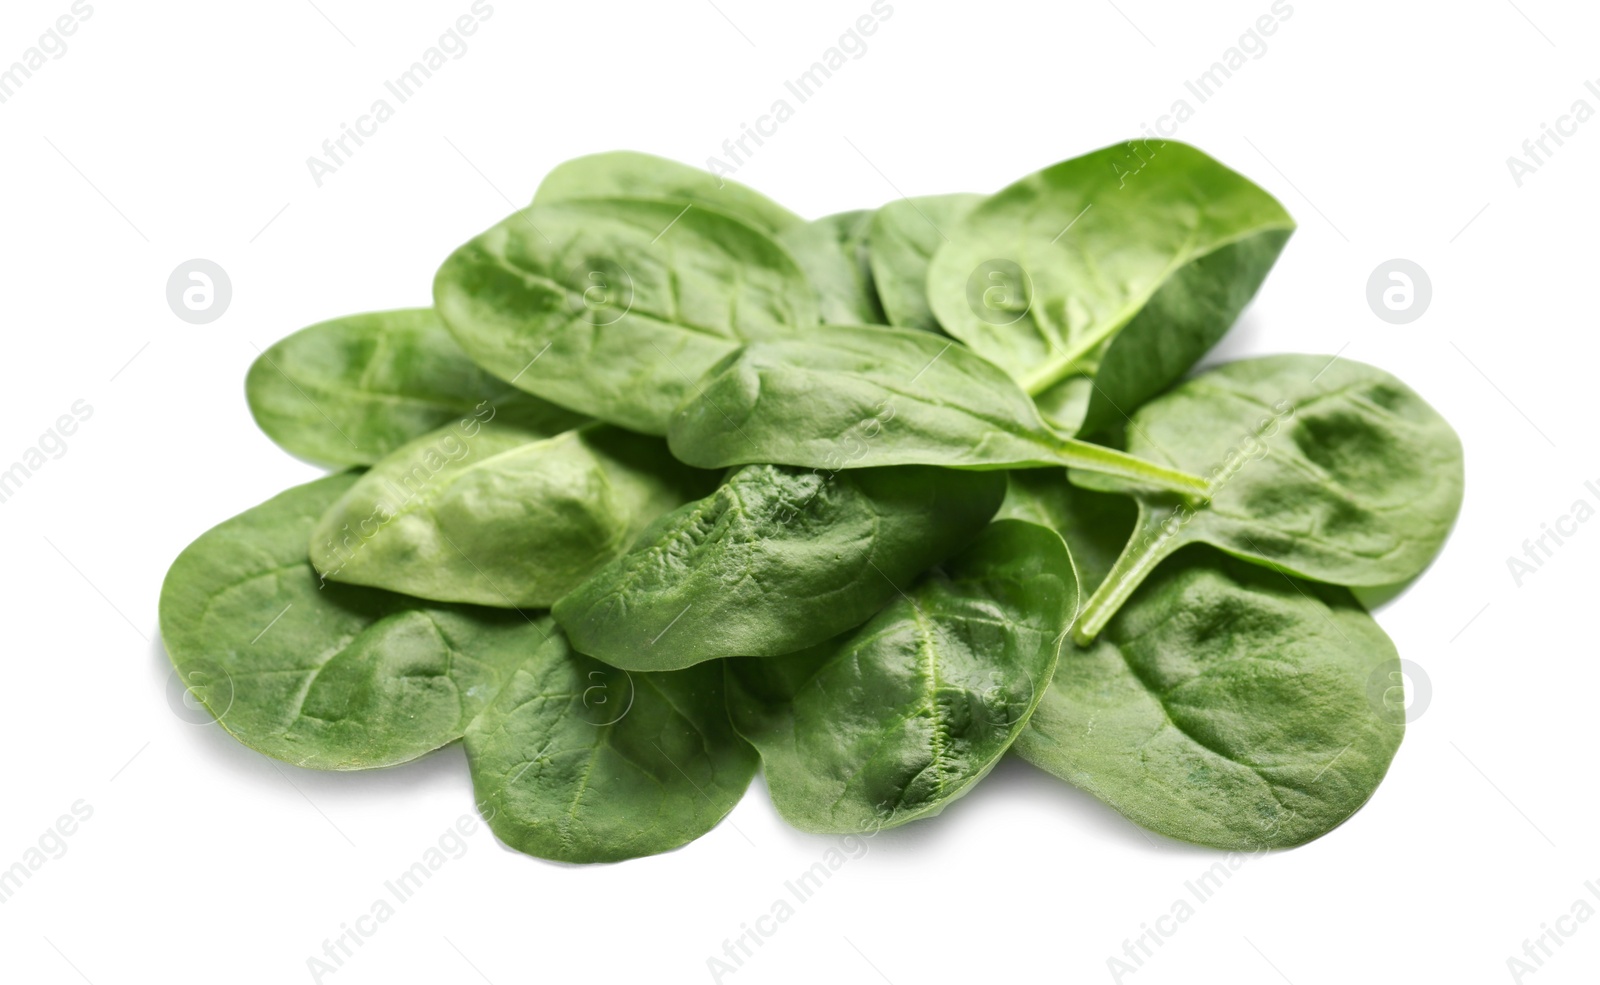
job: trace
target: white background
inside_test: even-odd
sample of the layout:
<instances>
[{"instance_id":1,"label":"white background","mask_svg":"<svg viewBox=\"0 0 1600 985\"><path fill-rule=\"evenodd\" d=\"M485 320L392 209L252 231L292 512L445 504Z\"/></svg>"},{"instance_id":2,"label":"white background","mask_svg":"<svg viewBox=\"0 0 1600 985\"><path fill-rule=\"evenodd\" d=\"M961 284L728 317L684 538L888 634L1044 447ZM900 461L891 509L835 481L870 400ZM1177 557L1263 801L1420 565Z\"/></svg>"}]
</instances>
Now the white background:
<instances>
[{"instance_id":1,"label":"white background","mask_svg":"<svg viewBox=\"0 0 1600 985\"><path fill-rule=\"evenodd\" d=\"M429 302L433 268L455 246L527 200L550 166L584 152L633 147L701 165L869 9L869 0L716 0L521 5L500 0L462 58L450 62L319 189L304 164L463 13L470 0L98 3L67 48L0 107L0 277L5 299L0 386L0 465L10 464L79 398L95 409L68 447L0 508L5 610L0 868L16 860L77 800L94 814L0 912L0 976L13 982L309 982L307 963L473 804L459 749L376 775L324 775L279 766L168 708L168 669L156 631L158 590L170 559L207 527L317 473L274 447L250 421L241 382L259 347L326 316ZM1184 97L1196 112L1177 134L1256 179L1297 215L1302 228L1222 353L1337 352L1396 372L1451 419L1467 445L1467 498L1458 528L1435 568L1377 615L1404 655L1425 669L1433 694L1371 804L1326 839L1249 862L1127 982L1511 981L1505 960L1571 907L1600 872L1594 829L1597 523L1588 524L1519 588L1505 562L1600 480L1594 433L1598 118L1517 187L1505 159L1571 106L1600 73L1594 5L1544 0L1415 3L1299 1L1268 47L1202 106L1184 89L1268 10L1271 0L895 4L891 19L737 175L808 217L929 192L992 190L1045 165L1130 136ZM1103 805L1016 761L937 818L880 835L726 982L1112 981L1106 960L1170 906L1217 855L1145 835ZM560 867L503 850L482 831L327 982L709 982L706 962L834 843L783 827L758 784L724 825L678 853L606 867ZM1417 261L1432 275L1433 306L1410 326L1380 322L1364 301L1368 273L1393 256ZM218 261L232 277L233 306L213 325L185 325L164 300L168 273L193 256ZM18 56L69 6L69 0L8 0L0 10L0 67ZM1600 959L1600 919L1585 923L1529 982L1592 982Z\"/></svg>"}]
</instances>

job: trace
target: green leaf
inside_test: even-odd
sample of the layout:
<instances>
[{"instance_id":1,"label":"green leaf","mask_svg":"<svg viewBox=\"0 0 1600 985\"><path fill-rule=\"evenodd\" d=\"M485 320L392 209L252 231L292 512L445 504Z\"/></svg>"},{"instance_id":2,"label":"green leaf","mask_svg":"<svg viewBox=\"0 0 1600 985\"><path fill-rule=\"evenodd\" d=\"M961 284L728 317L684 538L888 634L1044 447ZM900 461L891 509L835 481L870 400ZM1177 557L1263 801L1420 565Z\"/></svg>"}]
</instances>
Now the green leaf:
<instances>
[{"instance_id":1,"label":"green leaf","mask_svg":"<svg viewBox=\"0 0 1600 985\"><path fill-rule=\"evenodd\" d=\"M493 413L534 426L575 427L580 418L511 387L478 367L452 338L432 309L410 309L356 315L320 323L292 334L267 348L250 367L245 388L251 412L264 433L292 454L319 464L338 466L371 464L412 439L447 423Z\"/></svg>"},{"instance_id":2,"label":"green leaf","mask_svg":"<svg viewBox=\"0 0 1600 985\"><path fill-rule=\"evenodd\" d=\"M1399 673L1397 654L1388 638L1346 589L1302 581L1197 545L1161 565L1090 647L1066 650L1049 690L1014 747L1021 757L1092 794L1145 828L1182 840L1234 851L1289 847L1314 839L1339 825L1371 797L1399 746L1404 730L1369 701L1369 681Z\"/></svg>"},{"instance_id":3,"label":"green leaf","mask_svg":"<svg viewBox=\"0 0 1600 985\"><path fill-rule=\"evenodd\" d=\"M1463 486L1462 446L1448 423L1416 393L1388 373L1362 363L1319 356L1285 355L1233 362L1192 379L1136 412L1127 430L1130 453L1208 477L1213 491L1208 504L1183 503L1147 490L1126 489L1139 501L1139 528L1110 574L1088 602L1075 634L1080 643L1092 639L1159 561L1188 543L1202 542L1298 576L1341 585L1376 586L1400 583L1420 573L1440 550L1459 512ZM1127 488L1106 477L1074 472L1072 481L1108 492Z\"/></svg>"},{"instance_id":4,"label":"green leaf","mask_svg":"<svg viewBox=\"0 0 1600 985\"><path fill-rule=\"evenodd\" d=\"M527 653L508 686L467 731L465 742L478 804L495 835L514 849L543 858L568 862L609 862L659 853L685 845L713 828L740 800L758 765L757 755L730 727L724 705L721 665L711 663L668 673L628 674L574 652L558 630L545 646Z\"/></svg>"},{"instance_id":5,"label":"green leaf","mask_svg":"<svg viewBox=\"0 0 1600 985\"><path fill-rule=\"evenodd\" d=\"M553 434L492 422L470 427L449 426L408 443L367 471L322 517L309 538L311 562L330 580L376 587L429 599L521 608L546 608L627 549L651 521L714 487L716 474L691 469L674 460L662 442L599 424Z\"/></svg>"},{"instance_id":6,"label":"green leaf","mask_svg":"<svg viewBox=\"0 0 1600 985\"><path fill-rule=\"evenodd\" d=\"M306 543L317 518L357 480L349 473L323 478L292 489L211 529L186 548L172 565L161 591L160 620L163 641L183 683L240 742L269 756L303 767L348 770L388 766L410 760L459 738L470 720L492 700L519 661L553 630L548 618L532 619L520 612L434 604L379 590L322 583L306 557Z\"/></svg>"},{"instance_id":7,"label":"green leaf","mask_svg":"<svg viewBox=\"0 0 1600 985\"><path fill-rule=\"evenodd\" d=\"M886 465L927 464L984 469L1065 465L1104 471L1163 488L1203 495L1205 482L1106 448L1057 436L1040 417L1032 401L1001 370L951 340L922 331L889 328L826 326L807 331L805 337L749 344L712 368L673 416L668 438L673 453L684 461L705 468L764 462L833 470Z\"/></svg>"},{"instance_id":8,"label":"green leaf","mask_svg":"<svg viewBox=\"0 0 1600 985\"><path fill-rule=\"evenodd\" d=\"M1115 365L1089 409L1087 429L1122 421L1115 408L1128 411L1184 373L1228 329L1263 280L1295 225L1279 203L1256 185L1192 147L1171 141L1122 144L1054 165L1011 185L968 212L933 258L928 280L931 308L946 331L1005 369L1031 394L1040 394L1072 374L1094 373L1096 360ZM1124 346L1113 339L1122 330L1133 334Z\"/></svg>"},{"instance_id":9,"label":"green leaf","mask_svg":"<svg viewBox=\"0 0 1600 985\"><path fill-rule=\"evenodd\" d=\"M1125 424L1130 413L1183 377L1222 339L1257 291L1290 237L1293 228L1268 230L1221 247L1184 265L1170 276L1140 310L1112 338L1099 359L1077 434L1090 434Z\"/></svg>"},{"instance_id":10,"label":"green leaf","mask_svg":"<svg viewBox=\"0 0 1600 985\"><path fill-rule=\"evenodd\" d=\"M561 406L643 433L664 435L670 414L707 368L747 340L783 336L806 330L818 321L812 288L786 251L763 233L732 218L688 203L621 198L538 205L517 213L457 250L441 267L434 284L437 309L470 357L496 375Z\"/></svg>"},{"instance_id":11,"label":"green leaf","mask_svg":"<svg viewBox=\"0 0 1600 985\"><path fill-rule=\"evenodd\" d=\"M913 466L828 473L754 464L738 470L713 494L662 517L622 556L557 603L553 612L576 648L618 667L639 670L670 670L724 656L773 656L819 643L863 622L924 570L970 542L993 515L1005 491L1002 475Z\"/></svg>"},{"instance_id":12,"label":"green leaf","mask_svg":"<svg viewBox=\"0 0 1600 985\"><path fill-rule=\"evenodd\" d=\"M942 330L929 305L927 285L929 267L933 256L960 219L985 198L981 195L960 193L901 199L883 206L874 212L868 236L868 248L871 271L889 325L938 333Z\"/></svg>"},{"instance_id":13,"label":"green leaf","mask_svg":"<svg viewBox=\"0 0 1600 985\"><path fill-rule=\"evenodd\" d=\"M996 517L1024 520L1055 530L1067 543L1078 576L1080 591L1086 595L1101 583L1126 545L1137 519L1137 505L1126 496L1095 492L1071 485L1065 469L1032 469L1009 472L1006 496Z\"/></svg>"},{"instance_id":14,"label":"green leaf","mask_svg":"<svg viewBox=\"0 0 1600 985\"><path fill-rule=\"evenodd\" d=\"M539 186L533 204L538 205L592 198L655 198L679 200L683 205L690 202L727 214L774 237L791 228L805 225L805 220L751 188L704 170L652 155L627 150L588 155L565 162L551 171Z\"/></svg>"},{"instance_id":15,"label":"green leaf","mask_svg":"<svg viewBox=\"0 0 1600 985\"><path fill-rule=\"evenodd\" d=\"M736 728L760 751L770 792L781 815L796 827L813 832L851 832L896 825L938 812L985 775L1017 737L1048 685L1078 592L1070 560L1061 538L1044 527L1007 519L992 524L968 551L929 575L859 629L790 657L727 660L729 709Z\"/></svg>"},{"instance_id":16,"label":"green leaf","mask_svg":"<svg viewBox=\"0 0 1600 985\"><path fill-rule=\"evenodd\" d=\"M828 216L800 226L792 227L779 237L779 242L787 248L815 288L821 317L824 322L844 324L884 324L885 315L873 283L872 271L868 263L866 237L873 215L872 211L853 211Z\"/></svg>"}]
</instances>

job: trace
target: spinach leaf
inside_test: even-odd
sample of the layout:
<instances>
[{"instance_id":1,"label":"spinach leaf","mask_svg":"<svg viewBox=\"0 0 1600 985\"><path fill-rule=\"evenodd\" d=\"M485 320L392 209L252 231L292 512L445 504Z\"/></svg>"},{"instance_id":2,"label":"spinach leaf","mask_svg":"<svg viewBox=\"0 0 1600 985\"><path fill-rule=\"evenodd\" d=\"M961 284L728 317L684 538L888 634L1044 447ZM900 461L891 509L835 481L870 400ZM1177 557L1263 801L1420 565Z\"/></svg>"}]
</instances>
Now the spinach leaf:
<instances>
[{"instance_id":1,"label":"spinach leaf","mask_svg":"<svg viewBox=\"0 0 1600 985\"><path fill-rule=\"evenodd\" d=\"M383 591L332 584L323 585L306 558L306 543L317 518L358 480L348 472L300 485L211 529L183 551L168 572L160 597L160 626L165 646L184 683L240 742L267 755L299 766L337 770L383 767L407 761L459 738L470 720L489 703L528 651L541 644L553 627L547 618L532 620L521 612L434 604Z\"/></svg>"},{"instance_id":2,"label":"spinach leaf","mask_svg":"<svg viewBox=\"0 0 1600 985\"><path fill-rule=\"evenodd\" d=\"M866 237L873 215L872 211L855 211L832 215L787 230L777 239L789 251L816 289L821 318L824 322L844 324L884 324L885 315L873 283L872 271L868 263Z\"/></svg>"},{"instance_id":3,"label":"spinach leaf","mask_svg":"<svg viewBox=\"0 0 1600 985\"><path fill-rule=\"evenodd\" d=\"M450 426L410 442L369 470L322 516L309 539L312 564L328 579L445 601L528 608L546 608L625 550L652 520L713 488L716 474L688 468L672 458L663 442L599 424L554 434L491 422L471 427Z\"/></svg>"},{"instance_id":4,"label":"spinach leaf","mask_svg":"<svg viewBox=\"0 0 1600 985\"><path fill-rule=\"evenodd\" d=\"M592 198L654 198L679 200L680 204L695 203L738 219L774 238L791 228L805 225L805 220L755 190L702 169L644 153L619 151L588 155L565 162L549 172L537 190L533 204L538 205Z\"/></svg>"},{"instance_id":5,"label":"spinach leaf","mask_svg":"<svg viewBox=\"0 0 1600 985\"><path fill-rule=\"evenodd\" d=\"M1197 376L1136 412L1128 428L1128 447L1134 454L1209 477L1213 490L1209 502L1198 506L1145 490L1128 489L1139 502L1139 527L1108 577L1089 600L1074 634L1081 643L1093 638L1157 563L1187 543L1202 542L1298 576L1341 585L1374 586L1400 583L1420 573L1440 550L1459 511L1464 483L1461 442L1445 420L1416 393L1388 373L1357 362L1315 356L1285 355L1235 362ZM1108 477L1073 471L1072 481L1107 492L1126 488Z\"/></svg>"},{"instance_id":6,"label":"spinach leaf","mask_svg":"<svg viewBox=\"0 0 1600 985\"><path fill-rule=\"evenodd\" d=\"M1222 246L1176 270L1107 344L1101 357L1091 364L1094 378L1075 434L1090 434L1125 424L1130 413L1186 375L1202 357L1220 341L1256 293L1292 233L1292 222L1289 228L1274 228Z\"/></svg>"},{"instance_id":7,"label":"spinach leaf","mask_svg":"<svg viewBox=\"0 0 1600 985\"><path fill-rule=\"evenodd\" d=\"M671 670L723 656L773 656L819 643L863 622L920 573L970 542L993 515L1004 493L1003 475L912 466L831 473L754 464L740 469L712 494L662 517L624 554L555 605L554 614L577 649L617 667L634 670Z\"/></svg>"},{"instance_id":8,"label":"spinach leaf","mask_svg":"<svg viewBox=\"0 0 1600 985\"><path fill-rule=\"evenodd\" d=\"M1085 596L1103 581L1126 545L1137 520L1137 505L1129 497L1091 491L1070 484L1066 469L1031 469L1010 471L1006 495L996 517L1028 521L1056 531L1066 542L1078 576L1080 589Z\"/></svg>"},{"instance_id":9,"label":"spinach leaf","mask_svg":"<svg viewBox=\"0 0 1600 985\"><path fill-rule=\"evenodd\" d=\"M893 826L938 812L983 777L1017 737L1047 687L1076 601L1077 585L1065 546L1056 533L1020 520L992 523L973 546L940 571L936 569L856 631L787 657L727 660L729 709L736 729L760 751L773 801L782 816L799 829L817 832L851 832Z\"/></svg>"},{"instance_id":10,"label":"spinach leaf","mask_svg":"<svg viewBox=\"0 0 1600 985\"><path fill-rule=\"evenodd\" d=\"M946 240L946 232L983 199L980 194L952 194L901 199L883 206L874 213L868 235L868 252L872 275L889 325L938 333L942 330L929 305L927 287L928 271L933 255Z\"/></svg>"},{"instance_id":11,"label":"spinach leaf","mask_svg":"<svg viewBox=\"0 0 1600 985\"><path fill-rule=\"evenodd\" d=\"M569 862L617 861L672 850L712 829L742 797L759 763L755 752L730 728L724 704L721 666L715 662L667 673L628 674L574 652L558 630L545 645L526 654L507 687L466 731L465 742L478 804L495 835L513 848L538 857Z\"/></svg>"},{"instance_id":12,"label":"spinach leaf","mask_svg":"<svg viewBox=\"0 0 1600 985\"><path fill-rule=\"evenodd\" d=\"M1040 394L1069 376L1093 371L1095 361L1112 364L1088 408L1087 430L1123 420L1117 408L1128 411L1182 375L1227 330L1263 280L1295 225L1282 206L1265 191L1196 149L1176 142L1111 147L1055 165L1011 185L968 212L933 258L928 279L931 308L945 330L1009 372L1031 394ZM1123 330L1133 333L1124 345L1113 340Z\"/></svg>"},{"instance_id":13,"label":"spinach leaf","mask_svg":"<svg viewBox=\"0 0 1600 985\"><path fill-rule=\"evenodd\" d=\"M509 386L477 366L453 339L432 309L409 309L356 315L320 323L292 334L267 348L250 367L245 388L252 415L265 433L290 453L318 464L338 466L371 464L411 439L452 421L495 414L536 426L575 427L578 417Z\"/></svg>"},{"instance_id":14,"label":"spinach leaf","mask_svg":"<svg viewBox=\"0 0 1600 985\"><path fill-rule=\"evenodd\" d=\"M818 321L811 285L784 249L753 227L691 204L621 198L537 205L516 214L454 252L435 279L436 308L470 357L498 376L557 404L642 433L664 435L671 410L693 389L695 378L745 340L799 333Z\"/></svg>"},{"instance_id":15,"label":"spinach leaf","mask_svg":"<svg viewBox=\"0 0 1600 985\"><path fill-rule=\"evenodd\" d=\"M674 455L702 468L764 462L831 469L907 464L926 464L985 469L1019 466L1069 465L1106 472L1163 488L1204 495L1205 481L1101 446L1059 437L1042 421L1032 401L1001 370L953 341L922 331L884 328L826 326L808 331L806 337L749 344L713 367L673 416L668 439Z\"/></svg>"},{"instance_id":16,"label":"spinach leaf","mask_svg":"<svg viewBox=\"0 0 1600 985\"><path fill-rule=\"evenodd\" d=\"M1095 387L1093 376L1086 373L1069 376L1033 398L1041 415L1051 428L1064 435L1081 435L1089 432L1085 426ZM1134 409L1131 404L1127 409Z\"/></svg>"},{"instance_id":17,"label":"spinach leaf","mask_svg":"<svg viewBox=\"0 0 1600 985\"><path fill-rule=\"evenodd\" d=\"M1257 850L1298 845L1334 829L1370 798L1389 766L1403 735L1403 726L1387 723L1368 702L1367 683L1374 673L1399 673L1398 657L1389 639L1346 589L1299 580L1195 545L1161 564L1091 646L1066 650L1052 683L1014 748L1022 758L1087 791L1142 826L1170 837L1224 849Z\"/></svg>"}]
</instances>

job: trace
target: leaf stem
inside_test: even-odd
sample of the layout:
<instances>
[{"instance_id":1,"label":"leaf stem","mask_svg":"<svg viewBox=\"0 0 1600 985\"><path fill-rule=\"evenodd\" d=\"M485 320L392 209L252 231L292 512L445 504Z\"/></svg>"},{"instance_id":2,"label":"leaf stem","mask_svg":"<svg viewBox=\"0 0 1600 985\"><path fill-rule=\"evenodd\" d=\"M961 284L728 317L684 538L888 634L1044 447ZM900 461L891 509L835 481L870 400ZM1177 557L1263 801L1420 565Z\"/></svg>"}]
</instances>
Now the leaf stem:
<instances>
[{"instance_id":1,"label":"leaf stem","mask_svg":"<svg viewBox=\"0 0 1600 985\"><path fill-rule=\"evenodd\" d=\"M1154 516L1141 503L1140 521L1135 534L1079 613L1072 630L1073 641L1080 646L1086 646L1094 640L1158 564L1185 542L1178 530L1166 530L1169 514Z\"/></svg>"},{"instance_id":2,"label":"leaf stem","mask_svg":"<svg viewBox=\"0 0 1600 985\"><path fill-rule=\"evenodd\" d=\"M1166 467L1107 447L1074 439L1065 439L1058 448L1058 456L1061 462L1069 467L1114 476L1158 489L1192 497L1209 498L1210 486L1207 480L1195 475Z\"/></svg>"}]
</instances>

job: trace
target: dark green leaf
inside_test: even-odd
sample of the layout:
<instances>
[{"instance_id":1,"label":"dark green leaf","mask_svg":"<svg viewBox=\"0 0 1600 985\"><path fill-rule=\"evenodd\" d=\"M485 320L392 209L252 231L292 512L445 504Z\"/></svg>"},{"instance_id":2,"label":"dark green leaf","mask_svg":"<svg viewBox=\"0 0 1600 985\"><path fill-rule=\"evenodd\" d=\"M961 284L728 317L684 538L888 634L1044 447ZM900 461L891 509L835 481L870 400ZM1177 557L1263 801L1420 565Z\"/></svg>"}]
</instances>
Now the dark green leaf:
<instances>
[{"instance_id":1,"label":"dark green leaf","mask_svg":"<svg viewBox=\"0 0 1600 985\"><path fill-rule=\"evenodd\" d=\"M1137 518L1137 505L1126 496L1095 492L1071 485L1064 469L1013 470L1009 473L1006 497L997 516L1028 521L1057 531L1067 543L1078 576L1080 591L1086 595L1101 583L1126 545Z\"/></svg>"},{"instance_id":2,"label":"dark green leaf","mask_svg":"<svg viewBox=\"0 0 1600 985\"><path fill-rule=\"evenodd\" d=\"M724 705L721 665L712 663L667 673L628 674L574 652L558 630L544 647L528 652L506 689L466 732L466 746L479 806L497 837L513 848L538 857L569 862L608 862L659 853L687 844L713 828L739 801L759 765L756 754L730 727Z\"/></svg>"},{"instance_id":3,"label":"dark green leaf","mask_svg":"<svg viewBox=\"0 0 1600 985\"><path fill-rule=\"evenodd\" d=\"M728 660L729 709L737 729L760 750L773 802L786 820L805 831L852 832L895 825L938 812L983 777L1015 739L1047 687L1078 593L1066 547L1054 532L1019 520L992 523L975 545L941 571L936 569L859 629L790 657Z\"/></svg>"},{"instance_id":4,"label":"dark green leaf","mask_svg":"<svg viewBox=\"0 0 1600 985\"><path fill-rule=\"evenodd\" d=\"M1370 702L1368 681L1400 672L1397 655L1386 635L1345 589L1305 582L1197 545L1161 564L1091 646L1065 650L1051 686L1015 747L1023 758L1094 795L1137 823L1169 837L1225 849L1246 850L1288 847L1311 840L1339 825L1370 798L1389 766L1404 731Z\"/></svg>"},{"instance_id":5,"label":"dark green leaf","mask_svg":"<svg viewBox=\"0 0 1600 985\"><path fill-rule=\"evenodd\" d=\"M1117 407L1127 412L1180 376L1227 330L1263 280L1295 225L1279 203L1263 190L1196 149L1180 143L1143 141L1111 147L1055 165L1009 186L969 212L934 256L928 279L931 308L946 331L1005 369L1031 394L1040 394L1072 375L1107 375L1088 407L1087 430L1122 421ZM1123 330L1132 334L1125 345L1114 338Z\"/></svg>"},{"instance_id":6,"label":"dark green leaf","mask_svg":"<svg viewBox=\"0 0 1600 985\"><path fill-rule=\"evenodd\" d=\"M555 605L555 614L576 648L621 668L665 671L724 656L766 656L787 653L828 639L864 621L921 572L967 544L992 517L1005 491L1002 475L913 466L828 473L754 464L736 471L717 492L657 520L632 549Z\"/></svg>"},{"instance_id":7,"label":"dark green leaf","mask_svg":"<svg viewBox=\"0 0 1600 985\"><path fill-rule=\"evenodd\" d=\"M922 331L884 328L825 326L808 331L804 338L750 344L714 366L673 417L668 439L675 456L705 468L764 462L829 469L918 463L984 469L1020 466L1068 465L1105 471L1164 488L1203 494L1205 482L1105 448L1055 435L1041 419L1033 403L1001 370L951 340Z\"/></svg>"},{"instance_id":8,"label":"dark green leaf","mask_svg":"<svg viewBox=\"0 0 1600 985\"><path fill-rule=\"evenodd\" d=\"M1234 362L1191 379L1135 414L1127 432L1130 453L1208 477L1213 491L1208 505L1194 505L1144 490L1131 490L1140 504L1139 528L1107 579L1089 600L1075 634L1082 643L1093 637L1156 564L1185 544L1201 542L1296 575L1345 586L1393 585L1419 574L1440 550L1459 512L1463 485L1462 447L1450 425L1412 390L1389 374L1361 363L1318 356L1286 355ZM1073 481L1107 491L1124 488L1113 479L1074 471Z\"/></svg>"}]
</instances>

